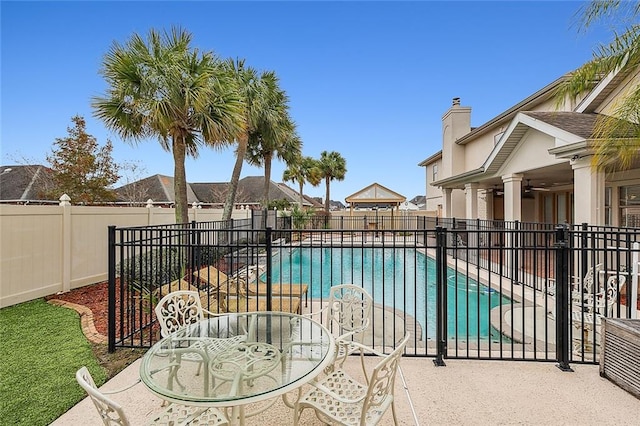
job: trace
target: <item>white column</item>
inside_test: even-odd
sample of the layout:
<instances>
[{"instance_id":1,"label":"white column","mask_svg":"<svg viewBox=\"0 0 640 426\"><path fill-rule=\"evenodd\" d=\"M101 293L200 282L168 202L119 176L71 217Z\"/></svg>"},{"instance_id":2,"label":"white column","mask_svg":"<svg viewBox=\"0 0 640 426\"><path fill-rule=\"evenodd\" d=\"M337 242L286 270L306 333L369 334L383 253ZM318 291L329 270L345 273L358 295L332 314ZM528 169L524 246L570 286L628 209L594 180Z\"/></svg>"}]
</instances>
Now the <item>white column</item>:
<instances>
[{"instance_id":1,"label":"white column","mask_svg":"<svg viewBox=\"0 0 640 426\"><path fill-rule=\"evenodd\" d=\"M504 185L504 221L520 221L522 216L521 207L522 203L521 198L522 184L523 174L511 174L502 176L502 178Z\"/></svg>"},{"instance_id":2,"label":"white column","mask_svg":"<svg viewBox=\"0 0 640 426\"><path fill-rule=\"evenodd\" d=\"M478 192L479 184L474 182L465 184L465 218L470 219L476 219L478 216Z\"/></svg>"},{"instance_id":3,"label":"white column","mask_svg":"<svg viewBox=\"0 0 640 426\"><path fill-rule=\"evenodd\" d=\"M597 171L591 167L591 157L584 157L570 161L574 176L574 224L587 223L591 225L604 225L604 187L605 177L603 172Z\"/></svg>"},{"instance_id":4,"label":"white column","mask_svg":"<svg viewBox=\"0 0 640 426\"><path fill-rule=\"evenodd\" d=\"M443 195L443 217L447 218L451 218L452 216L452 189L450 188L444 188L442 189Z\"/></svg>"}]
</instances>

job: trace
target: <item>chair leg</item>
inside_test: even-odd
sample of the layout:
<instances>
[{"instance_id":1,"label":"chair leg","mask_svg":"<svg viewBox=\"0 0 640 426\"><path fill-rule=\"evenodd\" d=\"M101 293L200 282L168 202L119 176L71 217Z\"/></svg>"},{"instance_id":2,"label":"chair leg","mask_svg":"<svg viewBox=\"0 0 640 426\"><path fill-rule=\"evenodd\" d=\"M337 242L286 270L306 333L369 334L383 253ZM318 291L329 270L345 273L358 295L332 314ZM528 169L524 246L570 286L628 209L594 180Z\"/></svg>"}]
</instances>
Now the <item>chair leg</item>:
<instances>
[{"instance_id":1,"label":"chair leg","mask_svg":"<svg viewBox=\"0 0 640 426\"><path fill-rule=\"evenodd\" d=\"M393 419L394 425L398 426L398 421L397 419L395 405L395 401L393 401L391 405Z\"/></svg>"},{"instance_id":2,"label":"chair leg","mask_svg":"<svg viewBox=\"0 0 640 426\"><path fill-rule=\"evenodd\" d=\"M296 403L296 406L293 407L293 426L298 426L300 418L301 413L304 408L300 408Z\"/></svg>"}]
</instances>

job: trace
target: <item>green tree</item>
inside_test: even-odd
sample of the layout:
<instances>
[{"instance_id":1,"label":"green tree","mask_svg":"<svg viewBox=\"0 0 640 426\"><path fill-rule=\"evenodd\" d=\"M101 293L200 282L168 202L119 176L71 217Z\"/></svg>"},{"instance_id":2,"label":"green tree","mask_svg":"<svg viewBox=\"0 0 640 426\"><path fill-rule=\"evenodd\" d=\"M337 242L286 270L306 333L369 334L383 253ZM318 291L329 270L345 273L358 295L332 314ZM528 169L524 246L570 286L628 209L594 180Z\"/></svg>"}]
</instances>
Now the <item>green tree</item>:
<instances>
[{"instance_id":1,"label":"green tree","mask_svg":"<svg viewBox=\"0 0 640 426\"><path fill-rule=\"evenodd\" d=\"M265 71L258 73L254 68L246 66L244 60L226 60L226 67L230 75L234 77L238 86L240 95L244 102L244 128L237 136L236 158L230 182L230 186L224 206L222 220L230 219L235 199L243 163L246 158L250 137L260 137L268 131L275 130L278 120L282 120L282 113L277 107L286 106L286 97L283 103L276 102L279 96L283 96L283 92L279 89L277 76L271 71Z\"/></svg>"},{"instance_id":2,"label":"green tree","mask_svg":"<svg viewBox=\"0 0 640 426\"><path fill-rule=\"evenodd\" d=\"M297 183L299 187L299 195L300 199L299 203L299 207L302 208L304 200L303 189L304 184L308 182L313 186L319 185L323 178L317 160L307 156L300 156L294 161L288 163L288 167L283 173L283 180Z\"/></svg>"},{"instance_id":3,"label":"green tree","mask_svg":"<svg viewBox=\"0 0 640 426\"><path fill-rule=\"evenodd\" d=\"M134 33L124 46L115 42L104 58L101 71L108 85L106 96L93 98L94 114L126 141L138 142L146 138L158 138L163 149L172 153L174 161L174 186L177 223L186 223L188 219L187 188L185 161L187 155L196 158L201 145L222 146L230 143L244 127L243 115L244 105L238 93L235 81L211 52L201 52L190 47L192 35L181 28L172 28L171 32L150 30L146 40Z\"/></svg>"},{"instance_id":4,"label":"green tree","mask_svg":"<svg viewBox=\"0 0 640 426\"><path fill-rule=\"evenodd\" d=\"M64 138L57 138L54 143L54 147L47 159L53 172L55 188L43 195L47 198L58 199L64 192L71 198L72 202L90 203L116 200L116 195L109 187L116 183L119 178L118 171L118 166L112 159L112 144L108 139L104 146L100 147L97 142L96 138L86 132L86 123L84 118L80 116L75 116L71 119L75 126L67 128L68 136Z\"/></svg>"},{"instance_id":5,"label":"green tree","mask_svg":"<svg viewBox=\"0 0 640 426\"><path fill-rule=\"evenodd\" d=\"M270 201L269 188L270 190L272 164L274 157L287 163L291 162L301 155L302 146L302 142L295 131L295 127L292 122L288 119L288 115L284 110L282 120L272 124L264 123L264 129L261 125L259 130L250 136L247 157L248 163L259 167L264 167L263 206L268 206Z\"/></svg>"},{"instance_id":6,"label":"green tree","mask_svg":"<svg viewBox=\"0 0 640 426\"><path fill-rule=\"evenodd\" d=\"M599 0L590 2L579 11L580 23L579 30L586 30L597 22L610 21L613 27L613 40L607 44L602 44L593 52L593 59L572 73L560 86L556 95L557 104L561 105L568 98L575 99L594 88L598 82L611 73L633 71L640 65L640 25L636 22L640 12L640 3L636 2L615 0ZM631 85L619 99L609 115L601 114L597 120L592 139L593 156L592 165L597 169L606 171L623 170L630 168L640 155L640 85Z\"/></svg>"},{"instance_id":7,"label":"green tree","mask_svg":"<svg viewBox=\"0 0 640 426\"><path fill-rule=\"evenodd\" d=\"M332 151L333 152L323 151L318 164L320 169L322 178L325 180L326 195L325 200L325 212L328 214L330 210L330 181L335 180L342 181L345 177L347 171L346 168L346 161L338 152Z\"/></svg>"}]
</instances>

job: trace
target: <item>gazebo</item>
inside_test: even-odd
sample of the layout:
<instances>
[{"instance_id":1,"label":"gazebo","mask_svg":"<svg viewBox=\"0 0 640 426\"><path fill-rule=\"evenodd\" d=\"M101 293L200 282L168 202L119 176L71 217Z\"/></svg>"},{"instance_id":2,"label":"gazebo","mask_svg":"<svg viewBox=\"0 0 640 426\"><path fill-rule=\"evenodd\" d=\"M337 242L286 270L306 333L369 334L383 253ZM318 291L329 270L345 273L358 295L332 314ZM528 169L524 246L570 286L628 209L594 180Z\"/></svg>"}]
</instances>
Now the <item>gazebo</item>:
<instances>
[{"instance_id":1,"label":"gazebo","mask_svg":"<svg viewBox=\"0 0 640 426\"><path fill-rule=\"evenodd\" d=\"M351 217L355 208L362 208L376 210L376 221L368 223L370 228L378 229L377 216L378 209L389 208L391 211L392 222L393 224L394 211L397 212L401 204L406 201L406 197L377 183L374 183L347 197L345 200L349 207Z\"/></svg>"}]
</instances>

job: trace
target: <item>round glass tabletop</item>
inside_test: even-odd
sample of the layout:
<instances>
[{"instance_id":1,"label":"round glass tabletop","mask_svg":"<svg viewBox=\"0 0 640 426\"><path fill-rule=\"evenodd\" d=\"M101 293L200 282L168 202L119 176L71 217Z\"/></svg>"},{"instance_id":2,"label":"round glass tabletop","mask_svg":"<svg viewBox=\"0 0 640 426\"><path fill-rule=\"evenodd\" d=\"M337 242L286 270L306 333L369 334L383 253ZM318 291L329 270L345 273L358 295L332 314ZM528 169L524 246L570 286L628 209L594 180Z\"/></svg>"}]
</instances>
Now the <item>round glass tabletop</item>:
<instances>
[{"instance_id":1,"label":"round glass tabletop","mask_svg":"<svg viewBox=\"0 0 640 426\"><path fill-rule=\"evenodd\" d=\"M143 357L140 369L141 379L150 390L164 399L185 404L220 407L246 404L278 396L303 385L315 377L333 361L335 342L330 332L318 322L300 315L281 312L257 312L220 315L192 324L160 340Z\"/></svg>"}]
</instances>

